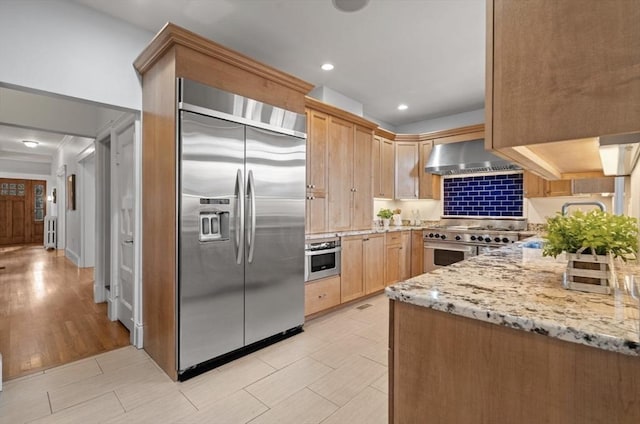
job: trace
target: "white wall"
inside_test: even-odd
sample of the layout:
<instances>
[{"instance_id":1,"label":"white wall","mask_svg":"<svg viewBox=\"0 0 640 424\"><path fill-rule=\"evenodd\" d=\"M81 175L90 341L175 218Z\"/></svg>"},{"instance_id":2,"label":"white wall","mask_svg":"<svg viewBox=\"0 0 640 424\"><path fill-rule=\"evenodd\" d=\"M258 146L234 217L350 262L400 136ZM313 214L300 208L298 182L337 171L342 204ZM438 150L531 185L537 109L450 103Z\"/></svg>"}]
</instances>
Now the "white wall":
<instances>
[{"instance_id":1,"label":"white wall","mask_svg":"<svg viewBox=\"0 0 640 424\"><path fill-rule=\"evenodd\" d=\"M0 159L0 175L4 174L8 174L31 175L32 177L17 177L2 176L5 178L16 178L35 179L33 176L41 177L46 176L50 177L52 173L51 169L51 164L47 162L35 162L12 160Z\"/></svg>"},{"instance_id":2,"label":"white wall","mask_svg":"<svg viewBox=\"0 0 640 424\"><path fill-rule=\"evenodd\" d=\"M588 196L564 196L544 198L539 198L525 199L524 204L524 211L529 223L546 223L546 218L554 216L558 212L560 212L563 204L567 202L600 201L604 203L608 211L612 212L612 197L605 197L597 195L592 195ZM570 206L569 213L578 210L589 211L596 207L590 205L588 206Z\"/></svg>"},{"instance_id":3,"label":"white wall","mask_svg":"<svg viewBox=\"0 0 640 424\"><path fill-rule=\"evenodd\" d=\"M363 116L363 104L325 86L320 86L315 88L308 94L310 96L359 116Z\"/></svg>"},{"instance_id":4,"label":"white wall","mask_svg":"<svg viewBox=\"0 0 640 424\"><path fill-rule=\"evenodd\" d=\"M75 101L5 88L0 88L0 122L19 127L34 128L55 133L82 136L94 136L98 125L98 110L103 108L91 106Z\"/></svg>"},{"instance_id":5,"label":"white wall","mask_svg":"<svg viewBox=\"0 0 640 424\"><path fill-rule=\"evenodd\" d=\"M481 124L485 122L484 108L462 113L426 120L408 124L402 125L396 127L396 132L404 134L416 134L451 129L471 125Z\"/></svg>"},{"instance_id":6,"label":"white wall","mask_svg":"<svg viewBox=\"0 0 640 424\"><path fill-rule=\"evenodd\" d=\"M57 248L65 248L65 255L77 264L80 253L80 243L81 227L80 206L82 203L81 193L79 190L80 182L77 155L86 148L93 143L93 139L78 137L69 137L60 147L54 156L52 167L55 173L61 166L66 165L66 176L76 175L76 210L67 210L65 202L66 194L58 203L58 211L64 211L65 217L65 224L59 226L60 230L64 232L64 236L58 236L59 243ZM66 185L63 187L58 187L59 192L66 191Z\"/></svg>"},{"instance_id":7,"label":"white wall","mask_svg":"<svg viewBox=\"0 0 640 424\"><path fill-rule=\"evenodd\" d=\"M0 68L0 84L27 88L134 110L141 110L141 86L132 64L154 35L124 22L71 2L56 0L39 1L35 0L2 0L0 4L0 55L2 61Z\"/></svg>"}]
</instances>

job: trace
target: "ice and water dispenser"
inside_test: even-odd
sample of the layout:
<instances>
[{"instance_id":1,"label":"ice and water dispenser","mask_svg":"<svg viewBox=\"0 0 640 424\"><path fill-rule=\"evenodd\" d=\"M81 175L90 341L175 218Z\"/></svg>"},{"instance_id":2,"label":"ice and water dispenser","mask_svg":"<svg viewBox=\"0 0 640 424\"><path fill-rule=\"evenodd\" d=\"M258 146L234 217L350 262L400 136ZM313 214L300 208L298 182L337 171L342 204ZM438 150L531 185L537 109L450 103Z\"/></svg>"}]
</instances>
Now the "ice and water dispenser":
<instances>
[{"instance_id":1,"label":"ice and water dispenser","mask_svg":"<svg viewBox=\"0 0 640 424\"><path fill-rule=\"evenodd\" d=\"M230 212L213 205L229 205L229 199L200 199L200 205L210 205L210 207L202 208L199 212L199 241L203 242L220 241L224 241L229 239L229 224Z\"/></svg>"}]
</instances>

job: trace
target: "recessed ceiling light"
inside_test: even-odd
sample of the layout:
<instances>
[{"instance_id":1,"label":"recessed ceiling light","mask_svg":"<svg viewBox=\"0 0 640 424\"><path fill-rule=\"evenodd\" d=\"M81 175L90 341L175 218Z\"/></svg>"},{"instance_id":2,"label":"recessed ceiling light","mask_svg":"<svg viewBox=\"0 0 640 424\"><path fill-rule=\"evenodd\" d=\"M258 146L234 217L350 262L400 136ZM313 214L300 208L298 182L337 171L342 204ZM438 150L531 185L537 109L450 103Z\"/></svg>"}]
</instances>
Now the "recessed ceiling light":
<instances>
[{"instance_id":1,"label":"recessed ceiling light","mask_svg":"<svg viewBox=\"0 0 640 424\"><path fill-rule=\"evenodd\" d=\"M408 108L409 107L405 104L399 104L397 108L399 110L404 111L402 110L407 110Z\"/></svg>"},{"instance_id":2,"label":"recessed ceiling light","mask_svg":"<svg viewBox=\"0 0 640 424\"><path fill-rule=\"evenodd\" d=\"M329 71L334 69L334 65L330 63L324 63L321 67L322 70Z\"/></svg>"},{"instance_id":3,"label":"recessed ceiling light","mask_svg":"<svg viewBox=\"0 0 640 424\"><path fill-rule=\"evenodd\" d=\"M339 10L345 12L354 12L360 10L366 6L369 0L332 0L334 7Z\"/></svg>"},{"instance_id":4,"label":"recessed ceiling light","mask_svg":"<svg viewBox=\"0 0 640 424\"><path fill-rule=\"evenodd\" d=\"M39 143L35 141L25 140L23 142L25 146L30 147L28 148L33 148L37 147Z\"/></svg>"}]
</instances>

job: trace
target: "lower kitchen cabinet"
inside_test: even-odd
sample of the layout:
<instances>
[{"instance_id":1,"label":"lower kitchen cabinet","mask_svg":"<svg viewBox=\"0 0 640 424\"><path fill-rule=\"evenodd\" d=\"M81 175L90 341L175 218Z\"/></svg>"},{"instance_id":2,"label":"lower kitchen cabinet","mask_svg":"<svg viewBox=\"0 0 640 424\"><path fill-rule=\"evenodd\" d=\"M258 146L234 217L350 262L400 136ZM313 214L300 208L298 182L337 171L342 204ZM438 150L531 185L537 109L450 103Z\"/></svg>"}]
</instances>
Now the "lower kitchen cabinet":
<instances>
[{"instance_id":1,"label":"lower kitchen cabinet","mask_svg":"<svg viewBox=\"0 0 640 424\"><path fill-rule=\"evenodd\" d=\"M307 316L338 305L340 304L340 292L341 280L340 276L334 276L309 282L305 284L305 316Z\"/></svg>"},{"instance_id":2,"label":"lower kitchen cabinet","mask_svg":"<svg viewBox=\"0 0 640 424\"><path fill-rule=\"evenodd\" d=\"M409 278L411 271L411 231L403 231L401 232L392 232L386 233L385 244L385 286L404 280Z\"/></svg>"},{"instance_id":3,"label":"lower kitchen cabinet","mask_svg":"<svg viewBox=\"0 0 640 424\"><path fill-rule=\"evenodd\" d=\"M424 273L424 260L423 255L424 251L423 246L423 230L411 230L411 243L410 278Z\"/></svg>"},{"instance_id":4,"label":"lower kitchen cabinet","mask_svg":"<svg viewBox=\"0 0 640 424\"><path fill-rule=\"evenodd\" d=\"M342 237L341 242L342 251L341 254L341 294L340 298L341 302L346 302L365 295L363 272L363 236L349 236L347 237Z\"/></svg>"},{"instance_id":5,"label":"lower kitchen cabinet","mask_svg":"<svg viewBox=\"0 0 640 424\"><path fill-rule=\"evenodd\" d=\"M384 234L373 234L368 236L364 236L363 243L363 269L364 275L365 293L368 294L384 289L384 255L385 251L384 246Z\"/></svg>"},{"instance_id":6,"label":"lower kitchen cabinet","mask_svg":"<svg viewBox=\"0 0 640 424\"><path fill-rule=\"evenodd\" d=\"M342 237L341 274L341 302L346 302L383 289L385 285L383 277L384 273L384 234L369 234L354 236Z\"/></svg>"}]
</instances>

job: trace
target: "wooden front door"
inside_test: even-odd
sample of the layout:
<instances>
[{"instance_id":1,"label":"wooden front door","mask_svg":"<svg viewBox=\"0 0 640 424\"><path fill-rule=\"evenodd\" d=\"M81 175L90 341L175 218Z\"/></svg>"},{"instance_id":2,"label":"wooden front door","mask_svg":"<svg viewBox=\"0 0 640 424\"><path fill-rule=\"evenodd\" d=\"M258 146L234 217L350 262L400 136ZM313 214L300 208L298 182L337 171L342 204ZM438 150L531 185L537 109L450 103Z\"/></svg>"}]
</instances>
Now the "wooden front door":
<instances>
[{"instance_id":1,"label":"wooden front door","mask_svg":"<svg viewBox=\"0 0 640 424\"><path fill-rule=\"evenodd\" d=\"M46 211L46 182L42 180L0 179L0 245L28 243L43 243L44 219Z\"/></svg>"}]
</instances>

